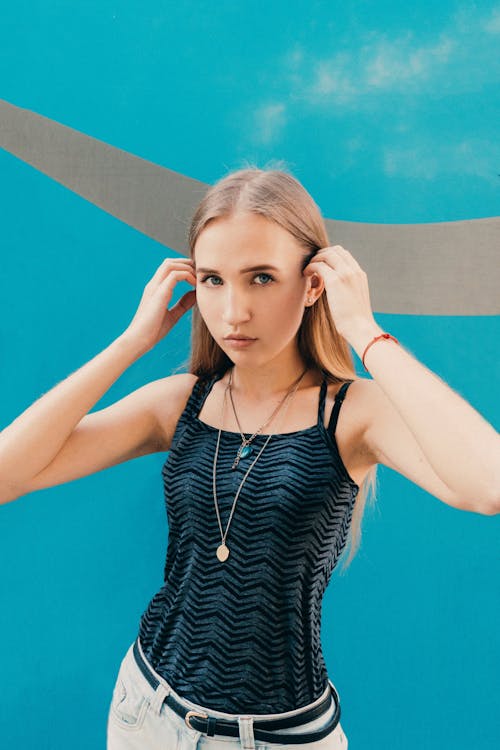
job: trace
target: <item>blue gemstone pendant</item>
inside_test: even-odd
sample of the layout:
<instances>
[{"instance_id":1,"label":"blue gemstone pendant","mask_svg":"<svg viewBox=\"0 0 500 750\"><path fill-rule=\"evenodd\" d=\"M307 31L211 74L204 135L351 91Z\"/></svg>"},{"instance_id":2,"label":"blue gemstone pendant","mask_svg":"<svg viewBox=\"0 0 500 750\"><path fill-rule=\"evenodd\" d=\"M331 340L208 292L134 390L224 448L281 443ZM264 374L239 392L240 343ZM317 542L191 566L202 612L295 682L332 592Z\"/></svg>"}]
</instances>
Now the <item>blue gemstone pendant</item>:
<instances>
[{"instance_id":1,"label":"blue gemstone pendant","mask_svg":"<svg viewBox=\"0 0 500 750\"><path fill-rule=\"evenodd\" d=\"M231 469L234 470L239 466L239 463L242 458L245 458L252 453L253 449L251 445L245 445L238 453L232 465Z\"/></svg>"}]
</instances>

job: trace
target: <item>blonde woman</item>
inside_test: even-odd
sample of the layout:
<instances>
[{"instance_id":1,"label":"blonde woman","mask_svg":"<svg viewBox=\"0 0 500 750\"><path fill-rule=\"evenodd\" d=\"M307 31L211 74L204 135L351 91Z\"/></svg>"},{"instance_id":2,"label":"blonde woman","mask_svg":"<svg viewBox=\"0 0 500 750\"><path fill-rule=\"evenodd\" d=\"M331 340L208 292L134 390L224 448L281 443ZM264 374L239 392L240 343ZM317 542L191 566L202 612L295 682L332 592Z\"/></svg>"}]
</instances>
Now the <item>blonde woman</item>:
<instances>
[{"instance_id":1,"label":"blonde woman","mask_svg":"<svg viewBox=\"0 0 500 750\"><path fill-rule=\"evenodd\" d=\"M348 741L340 722L340 697L326 670L319 639L322 595L342 554L350 547L349 563L359 543L360 526L368 490L373 489L377 463L385 464L449 505L482 514L497 514L500 508L499 437L493 427L390 334L379 327L373 317L366 274L347 248L331 246L318 207L302 185L286 171L249 168L230 173L209 189L195 212L189 232L190 258L166 258L146 286L133 321L110 346L32 405L0 434L0 489L2 503L43 488L64 483L147 453L169 451L162 470L169 525L164 584L145 609L135 638L121 663L108 715L108 750L140 750L288 748L297 745L313 750L347 750ZM87 413L130 365L161 341L177 321L193 307L190 371L151 382L103 410ZM371 377L356 377L349 345L358 353ZM168 310L175 285L182 280L194 286Z\"/></svg>"}]
</instances>

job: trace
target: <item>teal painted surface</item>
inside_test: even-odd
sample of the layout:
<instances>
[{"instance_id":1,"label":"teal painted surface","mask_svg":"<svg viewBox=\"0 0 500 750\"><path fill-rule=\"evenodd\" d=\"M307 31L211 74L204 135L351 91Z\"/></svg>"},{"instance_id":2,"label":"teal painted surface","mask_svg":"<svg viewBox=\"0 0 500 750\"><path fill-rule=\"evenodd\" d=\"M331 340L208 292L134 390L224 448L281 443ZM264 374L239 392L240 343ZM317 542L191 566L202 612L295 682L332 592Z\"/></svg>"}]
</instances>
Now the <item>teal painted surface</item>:
<instances>
[{"instance_id":1,"label":"teal painted surface","mask_svg":"<svg viewBox=\"0 0 500 750\"><path fill-rule=\"evenodd\" d=\"M42 3L25 0L2 8L0 72L2 98L210 184L227 168L243 158L286 158L315 196L326 216L352 221L399 223L458 220L498 215L500 147L496 133L500 100L499 18L498 3L482 1L473 5L451 0L438 4L425 0L411 7L392 0L342 3L337 0L236 3L224 0L215 6L208 0L133 2Z\"/></svg>"},{"instance_id":2,"label":"teal painted surface","mask_svg":"<svg viewBox=\"0 0 500 750\"><path fill-rule=\"evenodd\" d=\"M445 96L435 80L432 96L393 89L372 92L370 110L359 100L340 112L338 104L301 113L297 101L282 128L277 114L267 142L261 115L259 143L252 140L255 120L245 114L292 91L289 79L273 80L271 63L290 51L297 33L308 55L328 56L339 33L347 55L348 32L357 29L349 48L352 54L373 30L395 42L411 27L415 44L435 43L459 6L449 5L431 15L425 3L405 18L395 4L293 4L262 21L262 13L223 4L215 15L207 3L147 6L129 3L126 9L106 3L46 8L31 1L4 11L2 96L169 167L212 182L242 158L285 158L328 215L348 220L406 223L479 217L498 214L498 184L487 170L499 164L492 146L493 110L499 106L495 64L467 67L467 87L451 69ZM345 577L335 575L325 597L322 632L326 664L342 698L342 726L354 748L496 748L500 729L498 714L499 519L451 509L388 469L380 468L377 507L366 511L361 549ZM140 615L161 583L167 535L160 472L164 454L145 457L78 481L36 493L0 508L0 735L3 747L42 750L104 748L105 721L119 662L136 633ZM146 282L168 252L5 153L0 156L2 236L1 427L7 425L33 401L108 345L131 320ZM499 429L499 318L423 318L375 314L378 321ZM100 409L150 380L169 374L188 354L189 316L154 350L128 370L95 407ZM384 150L395 144L418 147L412 174L384 171ZM473 135L475 147L463 175L447 166L444 142L459 144ZM424 137L437 155L436 171L430 179L417 171ZM493 6L476 8L477 21L495 28ZM410 125L405 132L391 126L387 107ZM348 134L361 139L361 150L346 151ZM327 36L325 18L335 25ZM189 287L180 284L176 298Z\"/></svg>"}]
</instances>

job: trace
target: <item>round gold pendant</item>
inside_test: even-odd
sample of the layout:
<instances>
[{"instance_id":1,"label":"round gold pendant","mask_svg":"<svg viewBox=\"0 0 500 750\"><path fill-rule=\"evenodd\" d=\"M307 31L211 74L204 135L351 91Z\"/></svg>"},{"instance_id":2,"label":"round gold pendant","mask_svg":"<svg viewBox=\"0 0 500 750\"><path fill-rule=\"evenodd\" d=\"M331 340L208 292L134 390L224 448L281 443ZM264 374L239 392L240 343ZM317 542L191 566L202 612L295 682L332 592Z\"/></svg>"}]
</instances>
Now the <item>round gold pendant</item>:
<instances>
[{"instance_id":1,"label":"round gold pendant","mask_svg":"<svg viewBox=\"0 0 500 750\"><path fill-rule=\"evenodd\" d=\"M221 562L226 561L229 555L229 549L223 542L217 549L217 557Z\"/></svg>"}]
</instances>

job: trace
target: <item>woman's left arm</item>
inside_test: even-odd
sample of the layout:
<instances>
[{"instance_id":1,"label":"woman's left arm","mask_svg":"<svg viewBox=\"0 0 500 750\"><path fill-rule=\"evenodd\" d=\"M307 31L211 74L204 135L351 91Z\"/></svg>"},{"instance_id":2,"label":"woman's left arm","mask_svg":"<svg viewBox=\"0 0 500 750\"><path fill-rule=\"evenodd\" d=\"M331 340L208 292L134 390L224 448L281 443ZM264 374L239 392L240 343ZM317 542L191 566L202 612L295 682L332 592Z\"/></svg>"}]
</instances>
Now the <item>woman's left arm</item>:
<instances>
[{"instance_id":1,"label":"woman's left arm","mask_svg":"<svg viewBox=\"0 0 500 750\"><path fill-rule=\"evenodd\" d=\"M365 365L373 378L373 387L365 403L366 418L363 448L372 456L373 462L399 466L405 475L420 476L422 486L432 484L434 474L450 490L454 505L486 514L500 513L500 435L472 406L401 345L389 339L383 339L370 346L365 357ZM322 281L315 285L311 282L308 294L326 292L331 313L337 329L361 358L372 338L385 332L374 319L370 302L367 275L348 250L338 245L319 250L304 270L305 277L318 275Z\"/></svg>"},{"instance_id":2,"label":"woman's left arm","mask_svg":"<svg viewBox=\"0 0 500 750\"><path fill-rule=\"evenodd\" d=\"M500 436L492 426L465 400L433 372L420 362L401 345L389 339L383 339L374 343L366 353L365 364L372 377L389 400L413 435L425 457L438 476L466 506L481 513L492 514L500 513ZM392 419L384 419L384 398L374 398L368 413L365 434L366 447L375 456L397 454L398 431ZM385 332L375 322L351 328L346 338L360 358L371 339Z\"/></svg>"}]
</instances>

